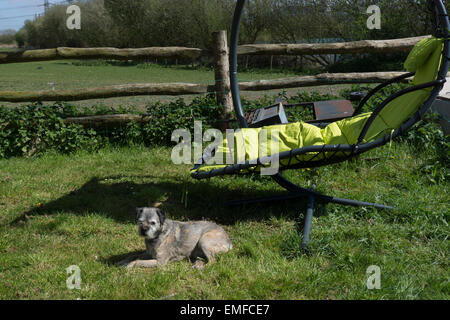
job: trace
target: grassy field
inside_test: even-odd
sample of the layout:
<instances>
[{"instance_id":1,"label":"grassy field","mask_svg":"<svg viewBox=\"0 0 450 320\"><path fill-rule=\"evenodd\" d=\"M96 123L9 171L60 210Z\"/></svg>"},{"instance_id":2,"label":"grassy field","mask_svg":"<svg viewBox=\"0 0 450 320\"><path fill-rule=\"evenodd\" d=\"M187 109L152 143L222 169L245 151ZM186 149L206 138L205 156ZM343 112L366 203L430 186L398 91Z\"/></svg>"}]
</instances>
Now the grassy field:
<instances>
[{"instance_id":1,"label":"grassy field","mask_svg":"<svg viewBox=\"0 0 450 320\"><path fill-rule=\"evenodd\" d=\"M214 84L214 71L209 69L186 66L166 66L154 64L117 63L113 64L97 61L90 61L63 60L59 61L53 61L7 64L1 66L0 81L0 90L12 90L16 91L27 90L48 90L53 88L57 90L94 87L123 84L157 82L155 83L172 82L203 83ZM167 102L180 97L156 96L132 96L115 98L88 100L74 103L81 106L91 106L95 104L114 106L128 106L132 105L141 108L149 103L157 101ZM295 76L294 72L284 70L271 72L258 71L252 72L243 72L239 74L240 81L248 81L264 79L274 79ZM318 91L322 93L335 94L347 86L339 85L334 87L325 86L313 88L302 88L301 91ZM242 96L252 100L267 95L271 96L277 94L280 90L271 90L262 92L243 92ZM291 95L297 93L298 89L290 89L286 92ZM188 101L192 99L194 95L180 96ZM5 105L22 105L18 104L1 103Z\"/></svg>"},{"instance_id":2,"label":"grassy field","mask_svg":"<svg viewBox=\"0 0 450 320\"><path fill-rule=\"evenodd\" d=\"M223 207L225 200L259 196L279 191L278 185L263 177L223 177L197 182L188 177L189 165L176 166L170 162L170 148L153 148L133 147L118 149L103 149L93 154L82 152L67 156L50 153L38 158L0 160L0 299L160 299L166 297L177 299L450 299L449 250L449 184L432 184L420 170L427 157L416 153L405 144L393 144L370 152L356 161L333 165L316 170L300 170L287 173L291 179L304 185L316 184L319 191L339 196L394 205L396 210L387 211L331 205L319 207L313 220L312 238L309 255L300 249L302 218L306 204L301 201L228 209ZM144 206L159 200L171 219L184 220L210 219L222 225L230 235L235 248L202 271L193 269L189 261L170 264L162 268L127 270L113 264L130 253L144 250L144 244L137 234L133 210L137 206ZM66 268L72 265L81 267L81 290L69 290L66 286ZM366 270L371 264L381 267L381 290L368 290ZM183 194L188 198L185 204L181 201Z\"/></svg>"},{"instance_id":3,"label":"grassy field","mask_svg":"<svg viewBox=\"0 0 450 320\"><path fill-rule=\"evenodd\" d=\"M306 205L303 201L229 209L223 206L226 200L262 196L282 191L270 179L257 176L243 177L222 177L204 181L194 181L189 176L190 165L176 166L170 162L171 148L151 147L104 148L95 153L79 152L69 155L48 152L41 157L0 159L0 299L159 299L167 297L174 299L450 299L449 248L449 183L436 184L420 169L429 162L428 155L418 153L404 144L393 144L373 151L354 161L311 170L299 170L286 173L291 179L305 186L316 185L319 191L338 196L393 205L396 209L389 211L319 204L314 217L310 253L300 249L302 220ZM230 236L235 248L202 271L193 269L190 262L186 261L151 270L128 270L115 266L116 262L133 252L145 250L143 240L138 237L133 208L150 204L159 200L170 218L184 221L202 219L212 220L223 226ZM213 71L182 66L167 67L153 64L112 64L95 61L82 63L70 60L1 65L0 90L25 90L66 89L128 83L155 82L190 82L213 83ZM76 104L89 107L95 104L144 108L146 104L157 100L168 101L177 98L158 96L90 100ZM279 78L296 75L291 72L261 72L240 73L240 81ZM66 288L67 268L76 264L81 270L82 283L80 291ZM371 264L381 267L381 290L368 290L366 270ZM301 88L300 90L336 94L345 86ZM244 93L244 97L254 99L279 93L275 91ZM296 94L297 89L287 90L288 95Z\"/></svg>"}]
</instances>

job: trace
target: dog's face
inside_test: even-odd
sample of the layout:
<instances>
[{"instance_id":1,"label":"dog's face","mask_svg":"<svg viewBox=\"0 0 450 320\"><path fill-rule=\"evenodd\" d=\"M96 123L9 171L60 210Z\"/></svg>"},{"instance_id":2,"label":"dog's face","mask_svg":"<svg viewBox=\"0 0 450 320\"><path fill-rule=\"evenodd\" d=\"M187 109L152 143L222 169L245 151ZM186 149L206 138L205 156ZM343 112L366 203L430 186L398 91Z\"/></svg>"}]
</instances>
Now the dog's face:
<instances>
[{"instance_id":1,"label":"dog's face","mask_svg":"<svg viewBox=\"0 0 450 320\"><path fill-rule=\"evenodd\" d=\"M137 217L139 228L139 235L148 239L154 239L158 237L161 232L165 219L165 212L158 208L147 208L137 208Z\"/></svg>"}]
</instances>

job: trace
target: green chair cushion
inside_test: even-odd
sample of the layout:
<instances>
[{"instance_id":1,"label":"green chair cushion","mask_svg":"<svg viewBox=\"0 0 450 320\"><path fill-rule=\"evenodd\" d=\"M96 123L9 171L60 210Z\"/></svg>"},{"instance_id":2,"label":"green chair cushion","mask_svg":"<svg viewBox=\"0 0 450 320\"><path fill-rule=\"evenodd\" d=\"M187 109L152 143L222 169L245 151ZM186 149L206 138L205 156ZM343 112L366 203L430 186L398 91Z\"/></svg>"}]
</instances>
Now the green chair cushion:
<instances>
[{"instance_id":1,"label":"green chair cushion","mask_svg":"<svg viewBox=\"0 0 450 320\"><path fill-rule=\"evenodd\" d=\"M427 60L431 54L435 51L437 44L434 38L427 38L418 42L411 51L408 56L404 64L405 69L411 72L416 72Z\"/></svg>"},{"instance_id":2,"label":"green chair cushion","mask_svg":"<svg viewBox=\"0 0 450 320\"><path fill-rule=\"evenodd\" d=\"M407 68L407 70L412 72L416 72L415 76L412 82L413 85L417 85L425 83L436 79L437 77L440 65L443 48L444 40L435 38L431 38L429 39L425 39L418 43L412 51L412 54L416 49L422 46L421 42L427 45L423 44L424 48L419 52L422 54L415 54L412 58L408 58L406 62L404 67L414 67L414 69ZM408 59L411 61L408 64ZM432 89L426 89L430 91ZM425 42L423 41L428 40Z\"/></svg>"}]
</instances>

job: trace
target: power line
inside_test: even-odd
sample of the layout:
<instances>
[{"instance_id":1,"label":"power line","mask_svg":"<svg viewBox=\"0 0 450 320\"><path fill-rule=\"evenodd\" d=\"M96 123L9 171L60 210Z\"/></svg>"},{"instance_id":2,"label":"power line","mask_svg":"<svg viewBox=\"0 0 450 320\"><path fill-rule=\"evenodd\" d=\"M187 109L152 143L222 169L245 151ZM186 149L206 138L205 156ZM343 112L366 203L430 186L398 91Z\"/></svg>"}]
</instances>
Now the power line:
<instances>
[{"instance_id":1,"label":"power line","mask_svg":"<svg viewBox=\"0 0 450 320\"><path fill-rule=\"evenodd\" d=\"M74 0L67 0L54 3L50 3L49 0L44 0L44 4L29 5L14 7L4 8L0 8L0 11L4 11L11 10L29 8L37 8L44 7L44 12L45 12L49 9L50 5L58 5L66 3L66 2L70 3ZM42 14L42 12L34 14L17 16L7 17L0 17L0 20L16 19L21 18L30 17Z\"/></svg>"},{"instance_id":2,"label":"power line","mask_svg":"<svg viewBox=\"0 0 450 320\"><path fill-rule=\"evenodd\" d=\"M63 0L65 1L54 2L50 2L51 5L58 5L67 4L65 3L69 4L73 2L75 0Z\"/></svg>"},{"instance_id":3,"label":"power line","mask_svg":"<svg viewBox=\"0 0 450 320\"><path fill-rule=\"evenodd\" d=\"M0 11L12 10L19 9L27 8L40 7L45 6L42 4L38 5L30 5L15 7L4 8L0 8Z\"/></svg>"},{"instance_id":4,"label":"power line","mask_svg":"<svg viewBox=\"0 0 450 320\"><path fill-rule=\"evenodd\" d=\"M4 11L17 9L32 8L37 8L44 7L44 12L41 12L33 14L16 16L6 17L0 17L0 20L11 20L15 19L31 17L35 17L44 13L51 7L49 6L57 5L61 5L67 3L71 3L74 1L72 0L65 0L57 2L51 2L48 0L44 0L43 4L30 5L26 5L22 6L5 8L0 8L0 11ZM3 2L7 0L5 0L0 0L0 2Z\"/></svg>"},{"instance_id":5,"label":"power line","mask_svg":"<svg viewBox=\"0 0 450 320\"><path fill-rule=\"evenodd\" d=\"M36 13L38 14L26 15L19 16L7 17L0 17L0 20L14 19L21 18L29 17L33 16L33 17L39 14L43 14L41 13Z\"/></svg>"},{"instance_id":6,"label":"power line","mask_svg":"<svg viewBox=\"0 0 450 320\"><path fill-rule=\"evenodd\" d=\"M15 7L1 8L0 7L0 11L13 10L18 9L29 8L44 7L47 9L52 5L60 5L66 3L71 3L75 0L68 0L57 2L49 2L49 0L44 0L44 4L27 5Z\"/></svg>"}]
</instances>

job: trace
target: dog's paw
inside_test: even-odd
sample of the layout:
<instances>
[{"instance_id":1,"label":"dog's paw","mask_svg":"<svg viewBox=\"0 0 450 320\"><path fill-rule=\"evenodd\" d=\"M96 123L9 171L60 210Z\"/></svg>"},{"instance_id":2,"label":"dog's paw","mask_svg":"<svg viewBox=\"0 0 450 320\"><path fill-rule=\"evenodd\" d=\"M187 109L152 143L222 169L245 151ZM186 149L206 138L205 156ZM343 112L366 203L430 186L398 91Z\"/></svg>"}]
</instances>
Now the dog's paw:
<instances>
[{"instance_id":1,"label":"dog's paw","mask_svg":"<svg viewBox=\"0 0 450 320\"><path fill-rule=\"evenodd\" d=\"M200 270L204 270L205 268L205 263L203 261L199 260L197 260L192 267L194 269Z\"/></svg>"}]
</instances>

